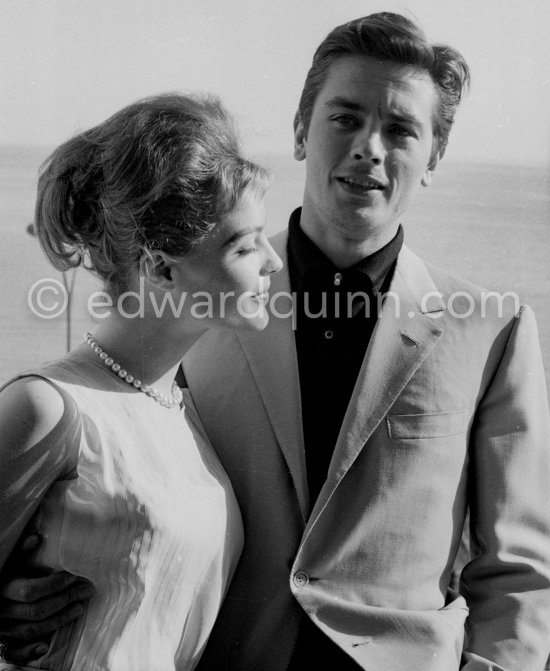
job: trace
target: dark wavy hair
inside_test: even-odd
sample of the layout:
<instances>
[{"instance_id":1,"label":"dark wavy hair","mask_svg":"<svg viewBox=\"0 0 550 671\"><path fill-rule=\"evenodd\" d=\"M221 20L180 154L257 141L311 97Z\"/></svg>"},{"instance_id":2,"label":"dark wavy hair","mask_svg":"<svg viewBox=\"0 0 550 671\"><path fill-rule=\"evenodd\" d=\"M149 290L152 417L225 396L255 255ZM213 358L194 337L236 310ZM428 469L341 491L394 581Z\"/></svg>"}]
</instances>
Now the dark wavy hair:
<instances>
[{"instance_id":1,"label":"dark wavy hair","mask_svg":"<svg viewBox=\"0 0 550 671\"><path fill-rule=\"evenodd\" d=\"M117 296L128 287L129 273L136 269L143 253L160 250L175 256L185 255L234 209L246 190L263 196L268 178L264 169L242 157L235 125L217 97L174 94L166 94L143 99L121 110L102 123L78 135L59 146L41 166L35 213L35 225L42 247L55 267L62 271L83 264L103 280L108 291Z\"/></svg>"},{"instance_id":2,"label":"dark wavy hair","mask_svg":"<svg viewBox=\"0 0 550 671\"><path fill-rule=\"evenodd\" d=\"M404 16L389 12L380 12L348 22L332 30L319 46L316 51L303 88L294 124L302 122L307 132L316 98L325 81L331 64L344 56L361 55L412 66L430 75L438 94L438 108L433 127L434 139L433 154L444 155L456 111L469 85L470 77L468 65L458 51L446 45L428 43L425 35L419 27Z\"/></svg>"}]
</instances>

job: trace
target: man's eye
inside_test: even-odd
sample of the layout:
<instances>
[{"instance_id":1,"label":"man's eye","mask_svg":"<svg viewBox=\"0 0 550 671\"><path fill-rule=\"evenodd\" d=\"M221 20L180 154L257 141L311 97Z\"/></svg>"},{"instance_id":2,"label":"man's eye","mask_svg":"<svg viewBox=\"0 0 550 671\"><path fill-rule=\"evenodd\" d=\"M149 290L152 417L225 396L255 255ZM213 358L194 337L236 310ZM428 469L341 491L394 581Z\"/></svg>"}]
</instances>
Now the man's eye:
<instances>
[{"instance_id":1,"label":"man's eye","mask_svg":"<svg viewBox=\"0 0 550 671\"><path fill-rule=\"evenodd\" d=\"M409 129L403 126L402 126L396 125L398 126L393 126L389 129L392 134L404 137L414 137L414 133Z\"/></svg>"},{"instance_id":2,"label":"man's eye","mask_svg":"<svg viewBox=\"0 0 550 671\"><path fill-rule=\"evenodd\" d=\"M342 126L346 126L355 125L357 124L357 120L353 117L348 115L338 115L331 118L333 119L331 120Z\"/></svg>"}]
</instances>

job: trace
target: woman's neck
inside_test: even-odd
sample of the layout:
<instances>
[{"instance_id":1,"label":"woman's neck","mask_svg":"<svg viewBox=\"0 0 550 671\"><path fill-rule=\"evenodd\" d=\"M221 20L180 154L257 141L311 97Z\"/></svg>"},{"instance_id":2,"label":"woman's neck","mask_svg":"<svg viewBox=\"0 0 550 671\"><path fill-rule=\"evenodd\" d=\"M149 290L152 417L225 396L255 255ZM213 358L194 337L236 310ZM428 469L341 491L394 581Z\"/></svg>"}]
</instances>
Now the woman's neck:
<instances>
[{"instance_id":1,"label":"woman's neck","mask_svg":"<svg viewBox=\"0 0 550 671\"><path fill-rule=\"evenodd\" d=\"M129 319L112 312L94 331L94 338L105 352L133 376L148 385L152 385L161 393L169 395L181 359L202 334L202 332L182 333L182 329L171 328L164 320L143 318Z\"/></svg>"}]
</instances>

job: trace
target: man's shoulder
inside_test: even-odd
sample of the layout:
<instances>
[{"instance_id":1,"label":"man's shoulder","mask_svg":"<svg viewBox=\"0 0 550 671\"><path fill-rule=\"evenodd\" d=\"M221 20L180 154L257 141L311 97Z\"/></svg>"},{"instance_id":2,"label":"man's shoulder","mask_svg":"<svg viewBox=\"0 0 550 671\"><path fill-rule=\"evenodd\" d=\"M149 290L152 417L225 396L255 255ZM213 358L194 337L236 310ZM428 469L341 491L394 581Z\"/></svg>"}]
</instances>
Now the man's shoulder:
<instances>
[{"instance_id":1,"label":"man's shoulder","mask_svg":"<svg viewBox=\"0 0 550 671\"><path fill-rule=\"evenodd\" d=\"M423 260L408 249L407 253L416 258L418 262L422 264L431 278L443 302L451 314L469 312L482 315L486 320L494 318L507 321L518 315L522 307L519 295L513 291L484 287L435 264Z\"/></svg>"},{"instance_id":2,"label":"man's shoulder","mask_svg":"<svg viewBox=\"0 0 550 671\"><path fill-rule=\"evenodd\" d=\"M470 292L475 296L479 296L484 292L489 290L478 284L463 276L454 273L438 265L428 262L424 262L428 271L436 283L441 289L452 290L462 290Z\"/></svg>"},{"instance_id":3,"label":"man's shoulder","mask_svg":"<svg viewBox=\"0 0 550 671\"><path fill-rule=\"evenodd\" d=\"M269 237L269 241L275 250L279 255L286 254L286 250L288 239L289 231L286 227L273 234Z\"/></svg>"}]
</instances>

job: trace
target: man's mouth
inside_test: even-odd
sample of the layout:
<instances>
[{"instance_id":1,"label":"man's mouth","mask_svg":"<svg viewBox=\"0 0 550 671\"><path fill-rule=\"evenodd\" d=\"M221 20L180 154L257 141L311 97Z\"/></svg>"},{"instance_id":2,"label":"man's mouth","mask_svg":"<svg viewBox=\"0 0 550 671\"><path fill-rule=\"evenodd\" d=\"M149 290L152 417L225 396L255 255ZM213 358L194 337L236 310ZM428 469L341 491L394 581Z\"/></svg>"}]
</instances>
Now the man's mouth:
<instances>
[{"instance_id":1,"label":"man's mouth","mask_svg":"<svg viewBox=\"0 0 550 671\"><path fill-rule=\"evenodd\" d=\"M364 191L378 190L382 190L385 188L377 181L369 178L355 177L337 177L337 181L346 185L352 188L357 189Z\"/></svg>"}]
</instances>

